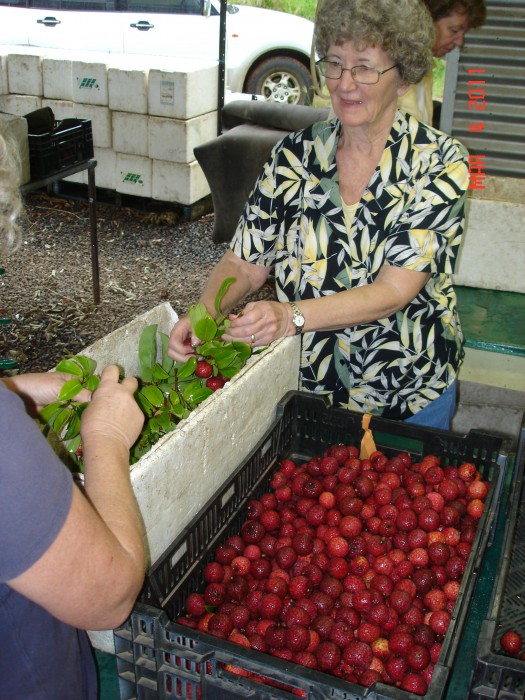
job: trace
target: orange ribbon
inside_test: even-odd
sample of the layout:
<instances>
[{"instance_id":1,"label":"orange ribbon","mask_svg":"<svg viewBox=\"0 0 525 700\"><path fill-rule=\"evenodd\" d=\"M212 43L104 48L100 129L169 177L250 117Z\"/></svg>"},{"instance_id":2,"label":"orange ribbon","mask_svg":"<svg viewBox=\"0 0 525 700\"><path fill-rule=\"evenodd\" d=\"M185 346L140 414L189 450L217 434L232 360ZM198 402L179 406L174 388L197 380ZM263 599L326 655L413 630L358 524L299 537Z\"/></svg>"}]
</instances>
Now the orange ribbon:
<instances>
[{"instance_id":1,"label":"orange ribbon","mask_svg":"<svg viewBox=\"0 0 525 700\"><path fill-rule=\"evenodd\" d=\"M369 459L371 454L376 451L376 446L373 437L373 433L369 428L369 424L372 417L371 414L364 414L362 421L362 429L364 430L364 434L361 442L360 455L360 459Z\"/></svg>"}]
</instances>

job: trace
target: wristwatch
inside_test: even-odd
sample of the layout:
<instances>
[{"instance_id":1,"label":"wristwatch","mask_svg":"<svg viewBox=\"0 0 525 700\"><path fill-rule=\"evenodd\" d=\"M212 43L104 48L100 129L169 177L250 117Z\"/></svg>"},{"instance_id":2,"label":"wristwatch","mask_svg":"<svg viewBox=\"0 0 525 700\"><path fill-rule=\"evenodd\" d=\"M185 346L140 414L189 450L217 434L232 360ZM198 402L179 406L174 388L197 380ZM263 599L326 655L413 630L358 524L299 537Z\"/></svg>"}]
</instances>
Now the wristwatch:
<instances>
[{"instance_id":1,"label":"wristwatch","mask_svg":"<svg viewBox=\"0 0 525 700\"><path fill-rule=\"evenodd\" d=\"M296 335L301 333L303 330L305 322L305 319L296 302L289 302L292 309L293 313L292 321L295 327Z\"/></svg>"}]
</instances>

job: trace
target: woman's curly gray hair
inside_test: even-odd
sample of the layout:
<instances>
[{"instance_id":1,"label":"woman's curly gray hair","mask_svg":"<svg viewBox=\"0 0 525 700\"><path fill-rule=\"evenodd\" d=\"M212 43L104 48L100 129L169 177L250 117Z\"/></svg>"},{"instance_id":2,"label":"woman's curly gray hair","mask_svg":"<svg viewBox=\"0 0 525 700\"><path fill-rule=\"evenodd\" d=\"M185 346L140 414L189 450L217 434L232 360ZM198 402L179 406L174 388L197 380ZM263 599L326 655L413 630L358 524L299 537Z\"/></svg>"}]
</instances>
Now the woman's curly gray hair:
<instances>
[{"instance_id":1,"label":"woman's curly gray hair","mask_svg":"<svg viewBox=\"0 0 525 700\"><path fill-rule=\"evenodd\" d=\"M432 67L432 48L435 32L431 14L420 0L321 0L318 5L315 28L315 47L319 57L326 56L331 45L340 45L351 39L359 48L376 47L383 49L397 66L401 80L405 83L418 83Z\"/></svg>"},{"instance_id":2,"label":"woman's curly gray hair","mask_svg":"<svg viewBox=\"0 0 525 700\"><path fill-rule=\"evenodd\" d=\"M5 254L12 252L18 247L20 237L17 222L17 218L21 210L21 200L19 190L19 164L15 155L4 138L0 134L0 253Z\"/></svg>"}]
</instances>

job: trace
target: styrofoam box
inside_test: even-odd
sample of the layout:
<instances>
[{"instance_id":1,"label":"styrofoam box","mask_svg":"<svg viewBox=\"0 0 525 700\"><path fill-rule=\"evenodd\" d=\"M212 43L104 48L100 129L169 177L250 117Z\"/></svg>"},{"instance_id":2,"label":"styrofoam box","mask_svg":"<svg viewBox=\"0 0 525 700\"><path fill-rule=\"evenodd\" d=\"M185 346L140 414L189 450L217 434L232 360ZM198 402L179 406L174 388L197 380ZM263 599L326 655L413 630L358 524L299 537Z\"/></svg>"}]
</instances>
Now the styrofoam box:
<instances>
[{"instance_id":1,"label":"styrofoam box","mask_svg":"<svg viewBox=\"0 0 525 700\"><path fill-rule=\"evenodd\" d=\"M148 120L148 152L150 158L181 163L189 163L195 159L194 151L195 147L216 137L217 133L217 110L185 120L181 120L150 116Z\"/></svg>"},{"instance_id":2,"label":"styrofoam box","mask_svg":"<svg viewBox=\"0 0 525 700\"><path fill-rule=\"evenodd\" d=\"M132 69L129 67L108 66L108 93L109 109L117 111L124 111L139 114L146 114L148 109L148 72L147 68L137 69Z\"/></svg>"},{"instance_id":3,"label":"styrofoam box","mask_svg":"<svg viewBox=\"0 0 525 700\"><path fill-rule=\"evenodd\" d=\"M259 354L252 356L248 364L223 389L219 390L197 408L169 434L165 436L131 468L131 482L144 521L149 562L155 562L180 532L200 510L220 486L249 454L272 423L277 403L287 391L297 389L298 381L300 345L298 337L279 339ZM99 371L108 364L119 363L128 375L139 376L138 346L139 339L144 327L155 322L161 332L169 333L178 317L170 305L165 302L86 348L82 353L96 359ZM112 632L89 632L93 646L114 654Z\"/></svg>"},{"instance_id":4,"label":"styrofoam box","mask_svg":"<svg viewBox=\"0 0 525 700\"><path fill-rule=\"evenodd\" d=\"M116 158L115 187L116 191L125 194L129 194L142 197L151 198L152 194L151 183L152 162L149 158L117 153Z\"/></svg>"},{"instance_id":5,"label":"styrofoam box","mask_svg":"<svg viewBox=\"0 0 525 700\"><path fill-rule=\"evenodd\" d=\"M48 106L52 109L56 119L61 120L72 117L82 119L89 119L92 124L92 134L94 147L107 148L112 148L112 115L109 109L104 106L81 104L66 100L60 100L42 99L42 107Z\"/></svg>"},{"instance_id":6,"label":"styrofoam box","mask_svg":"<svg viewBox=\"0 0 525 700\"><path fill-rule=\"evenodd\" d=\"M194 59L168 59L164 58L150 64L148 87L148 113L155 116L179 119L187 119L213 111L217 108L218 94L218 66L216 62L199 61Z\"/></svg>"},{"instance_id":7,"label":"styrofoam box","mask_svg":"<svg viewBox=\"0 0 525 700\"><path fill-rule=\"evenodd\" d=\"M43 96L42 62L42 57L36 48L32 47L25 47L21 52L12 52L8 57L8 78L9 92L39 97ZM27 50L31 48L32 52Z\"/></svg>"},{"instance_id":8,"label":"styrofoam box","mask_svg":"<svg viewBox=\"0 0 525 700\"><path fill-rule=\"evenodd\" d=\"M83 58L73 61L72 66L72 79L73 101L87 104L108 106L108 82L106 60L106 56L94 52L90 52L85 54Z\"/></svg>"},{"instance_id":9,"label":"styrofoam box","mask_svg":"<svg viewBox=\"0 0 525 700\"><path fill-rule=\"evenodd\" d=\"M210 194L209 184L197 160L190 163L176 163L159 160L152 160L152 198L162 201L172 201L187 205L191 205Z\"/></svg>"},{"instance_id":10,"label":"styrofoam box","mask_svg":"<svg viewBox=\"0 0 525 700\"><path fill-rule=\"evenodd\" d=\"M9 94L0 96L0 111L7 112L18 116L22 116L38 109L42 106L42 101L41 97L25 95L13 95Z\"/></svg>"},{"instance_id":11,"label":"styrofoam box","mask_svg":"<svg viewBox=\"0 0 525 700\"><path fill-rule=\"evenodd\" d=\"M148 156L148 119L147 115L136 113L112 111L111 116L112 142L112 148L117 152L135 156Z\"/></svg>"},{"instance_id":12,"label":"styrofoam box","mask_svg":"<svg viewBox=\"0 0 525 700\"><path fill-rule=\"evenodd\" d=\"M42 64L43 88L43 94L45 98L57 100L73 100L72 71L72 61L71 54L64 53L58 56L44 56Z\"/></svg>"}]
</instances>

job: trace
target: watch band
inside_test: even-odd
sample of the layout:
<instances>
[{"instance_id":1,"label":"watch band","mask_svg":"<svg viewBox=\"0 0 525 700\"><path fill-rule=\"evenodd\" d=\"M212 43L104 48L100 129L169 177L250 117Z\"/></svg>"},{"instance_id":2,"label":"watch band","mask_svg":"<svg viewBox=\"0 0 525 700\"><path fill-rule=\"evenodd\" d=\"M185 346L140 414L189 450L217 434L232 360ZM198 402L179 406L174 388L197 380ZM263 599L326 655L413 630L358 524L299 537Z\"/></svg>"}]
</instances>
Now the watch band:
<instances>
[{"instance_id":1,"label":"watch band","mask_svg":"<svg viewBox=\"0 0 525 700\"><path fill-rule=\"evenodd\" d=\"M292 309L293 313L292 321L295 327L295 331L296 335L301 334L303 330L305 322L304 316L301 311L296 302L291 301L293 302L289 302Z\"/></svg>"}]
</instances>

